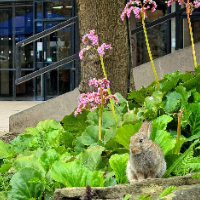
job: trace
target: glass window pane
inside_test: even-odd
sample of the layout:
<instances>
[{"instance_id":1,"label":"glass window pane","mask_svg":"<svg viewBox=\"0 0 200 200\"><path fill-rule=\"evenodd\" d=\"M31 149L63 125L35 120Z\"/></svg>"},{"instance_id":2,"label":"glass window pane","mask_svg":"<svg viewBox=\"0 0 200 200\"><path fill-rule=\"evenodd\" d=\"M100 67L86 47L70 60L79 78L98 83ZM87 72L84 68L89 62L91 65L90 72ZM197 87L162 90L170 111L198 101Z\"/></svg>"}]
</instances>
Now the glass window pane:
<instances>
[{"instance_id":1,"label":"glass window pane","mask_svg":"<svg viewBox=\"0 0 200 200\"><path fill-rule=\"evenodd\" d=\"M44 4L45 14L45 18L57 18L68 17L72 17L72 1L56 1L54 2L45 2Z\"/></svg>"},{"instance_id":2,"label":"glass window pane","mask_svg":"<svg viewBox=\"0 0 200 200\"><path fill-rule=\"evenodd\" d=\"M12 54L13 56L12 47L12 9L10 8L0 8L1 17L0 20L0 68L13 68L12 63Z\"/></svg>"},{"instance_id":3,"label":"glass window pane","mask_svg":"<svg viewBox=\"0 0 200 200\"><path fill-rule=\"evenodd\" d=\"M31 37L29 36L33 35L33 7L28 6L25 6L21 7L16 7L15 10L15 39L16 43L25 39L26 38ZM33 43L31 43L22 48L21 59L21 67L24 68L33 68L33 54L34 56L33 49Z\"/></svg>"},{"instance_id":4,"label":"glass window pane","mask_svg":"<svg viewBox=\"0 0 200 200\"><path fill-rule=\"evenodd\" d=\"M42 19L42 3L41 2L37 2L36 5L36 19Z\"/></svg>"},{"instance_id":5,"label":"glass window pane","mask_svg":"<svg viewBox=\"0 0 200 200\"><path fill-rule=\"evenodd\" d=\"M72 55L71 40L71 26L68 26L58 31L53 33L45 38L46 42L46 51L45 62L56 62L61 60L71 55ZM48 23L47 25L46 23L46 28L49 28L57 24L58 23Z\"/></svg>"},{"instance_id":6,"label":"glass window pane","mask_svg":"<svg viewBox=\"0 0 200 200\"><path fill-rule=\"evenodd\" d=\"M22 100L26 101L33 100L34 94L34 92L33 79L30 80L25 82L18 85L16 85L16 100ZM32 71L22 71L21 73L22 77L30 73L32 73Z\"/></svg>"},{"instance_id":7,"label":"glass window pane","mask_svg":"<svg viewBox=\"0 0 200 200\"><path fill-rule=\"evenodd\" d=\"M9 71L0 71L0 100L12 100L13 94L13 72Z\"/></svg>"}]
</instances>

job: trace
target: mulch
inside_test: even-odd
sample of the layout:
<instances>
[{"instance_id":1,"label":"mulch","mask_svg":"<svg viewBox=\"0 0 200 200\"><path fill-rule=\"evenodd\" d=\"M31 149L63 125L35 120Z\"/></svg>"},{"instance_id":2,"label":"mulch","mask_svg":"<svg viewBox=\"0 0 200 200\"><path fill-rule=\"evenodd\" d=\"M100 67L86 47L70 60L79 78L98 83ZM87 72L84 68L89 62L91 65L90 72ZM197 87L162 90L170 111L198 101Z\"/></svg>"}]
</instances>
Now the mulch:
<instances>
[{"instance_id":1,"label":"mulch","mask_svg":"<svg viewBox=\"0 0 200 200\"><path fill-rule=\"evenodd\" d=\"M18 133L13 133L9 132L4 135L0 137L0 141L1 140L6 143L8 143L20 134Z\"/></svg>"}]
</instances>

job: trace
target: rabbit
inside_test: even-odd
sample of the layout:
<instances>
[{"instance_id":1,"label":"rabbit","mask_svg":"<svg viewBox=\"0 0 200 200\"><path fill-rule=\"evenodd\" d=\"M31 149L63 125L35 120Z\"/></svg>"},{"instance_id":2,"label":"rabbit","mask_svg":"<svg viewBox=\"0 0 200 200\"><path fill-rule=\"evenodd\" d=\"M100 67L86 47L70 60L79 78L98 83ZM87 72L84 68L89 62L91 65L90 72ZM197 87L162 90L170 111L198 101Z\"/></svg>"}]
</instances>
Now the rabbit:
<instances>
[{"instance_id":1,"label":"rabbit","mask_svg":"<svg viewBox=\"0 0 200 200\"><path fill-rule=\"evenodd\" d=\"M163 153L159 145L151 140L150 138L151 130L151 122L144 121L138 132L133 135L130 139L130 146L129 144L130 155L126 170L126 175L130 183L141 181L148 178L158 178L162 177L165 172L166 168L166 164Z\"/></svg>"}]
</instances>

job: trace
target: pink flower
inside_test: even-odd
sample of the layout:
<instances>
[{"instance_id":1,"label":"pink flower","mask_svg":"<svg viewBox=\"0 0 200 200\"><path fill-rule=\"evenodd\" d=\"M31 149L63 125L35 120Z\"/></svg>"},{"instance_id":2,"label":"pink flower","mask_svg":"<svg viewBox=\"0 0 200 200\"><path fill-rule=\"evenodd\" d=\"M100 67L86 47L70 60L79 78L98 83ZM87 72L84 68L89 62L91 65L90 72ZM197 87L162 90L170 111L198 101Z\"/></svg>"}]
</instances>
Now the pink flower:
<instances>
[{"instance_id":1,"label":"pink flower","mask_svg":"<svg viewBox=\"0 0 200 200\"><path fill-rule=\"evenodd\" d=\"M90 93L90 92L86 94L84 93L80 95L79 101L80 101L76 110L74 113L74 115L75 117L85 109L89 108L90 111L92 111L99 107L102 103L101 94L102 91L103 98L103 102L104 104L107 103L110 98L113 98L117 105L119 100L116 95L108 95L108 90L104 88L106 87L104 86L109 87L109 81L106 79L96 80L95 78L89 81L89 86L90 86L94 85L98 87L98 91L96 92Z\"/></svg>"},{"instance_id":2,"label":"pink flower","mask_svg":"<svg viewBox=\"0 0 200 200\"><path fill-rule=\"evenodd\" d=\"M199 8L200 6L200 2L197 1L199 0L194 0L194 1L189 3L189 4L184 2L184 0L169 0L168 2L168 6L169 6L173 3L171 2L178 1L179 3L179 5L184 4L185 4L186 7L187 5L190 13L191 16L194 9L195 8Z\"/></svg>"},{"instance_id":3,"label":"pink flower","mask_svg":"<svg viewBox=\"0 0 200 200\"><path fill-rule=\"evenodd\" d=\"M101 56L102 58L104 54L105 54L104 49L111 49L112 50L111 44L106 45L106 43L103 43L100 47L99 46L97 50L98 52Z\"/></svg>"},{"instance_id":4,"label":"pink flower","mask_svg":"<svg viewBox=\"0 0 200 200\"><path fill-rule=\"evenodd\" d=\"M121 20L124 21L126 14L129 19L131 12L132 10L135 15L135 17L139 19L140 17L140 13L144 12L145 17L147 17L146 10L150 8L150 4L152 6L151 11L154 12L156 10L157 6L156 2L152 0L145 0L143 1L143 5L142 7L141 1L137 0L134 1L130 0L126 5L121 15Z\"/></svg>"}]
</instances>

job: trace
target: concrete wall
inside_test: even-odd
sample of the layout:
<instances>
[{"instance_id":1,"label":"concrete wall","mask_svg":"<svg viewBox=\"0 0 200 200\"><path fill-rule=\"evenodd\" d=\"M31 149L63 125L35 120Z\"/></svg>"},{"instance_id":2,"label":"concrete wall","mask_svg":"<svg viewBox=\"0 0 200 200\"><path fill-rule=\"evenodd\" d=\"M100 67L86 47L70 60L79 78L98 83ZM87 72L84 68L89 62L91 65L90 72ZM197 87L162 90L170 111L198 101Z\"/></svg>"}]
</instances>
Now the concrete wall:
<instances>
[{"instance_id":1,"label":"concrete wall","mask_svg":"<svg viewBox=\"0 0 200 200\"><path fill-rule=\"evenodd\" d=\"M58 121L61 121L65 115L70 115L73 111L78 105L79 96L80 94L78 89L75 89L74 91L66 93L53 99L51 99L43 103L36 105L31 108L25 110L9 117L9 131L12 132L16 133L20 133L24 132L26 127L34 127L41 121L48 119L54 119Z\"/></svg>"},{"instance_id":2,"label":"concrete wall","mask_svg":"<svg viewBox=\"0 0 200 200\"><path fill-rule=\"evenodd\" d=\"M194 65L191 46L185 48L181 50L175 51L175 52L162 57L154 60L154 63L157 73L159 79L163 78L166 73L172 73L178 70L183 73L187 71L194 71ZM135 85L136 90L138 90L143 86L147 86L152 82L155 80L151 64L150 62L143 64L135 68L133 68L133 74ZM200 64L200 43L196 43L198 44L195 44L195 49L196 53L197 63Z\"/></svg>"}]
</instances>

